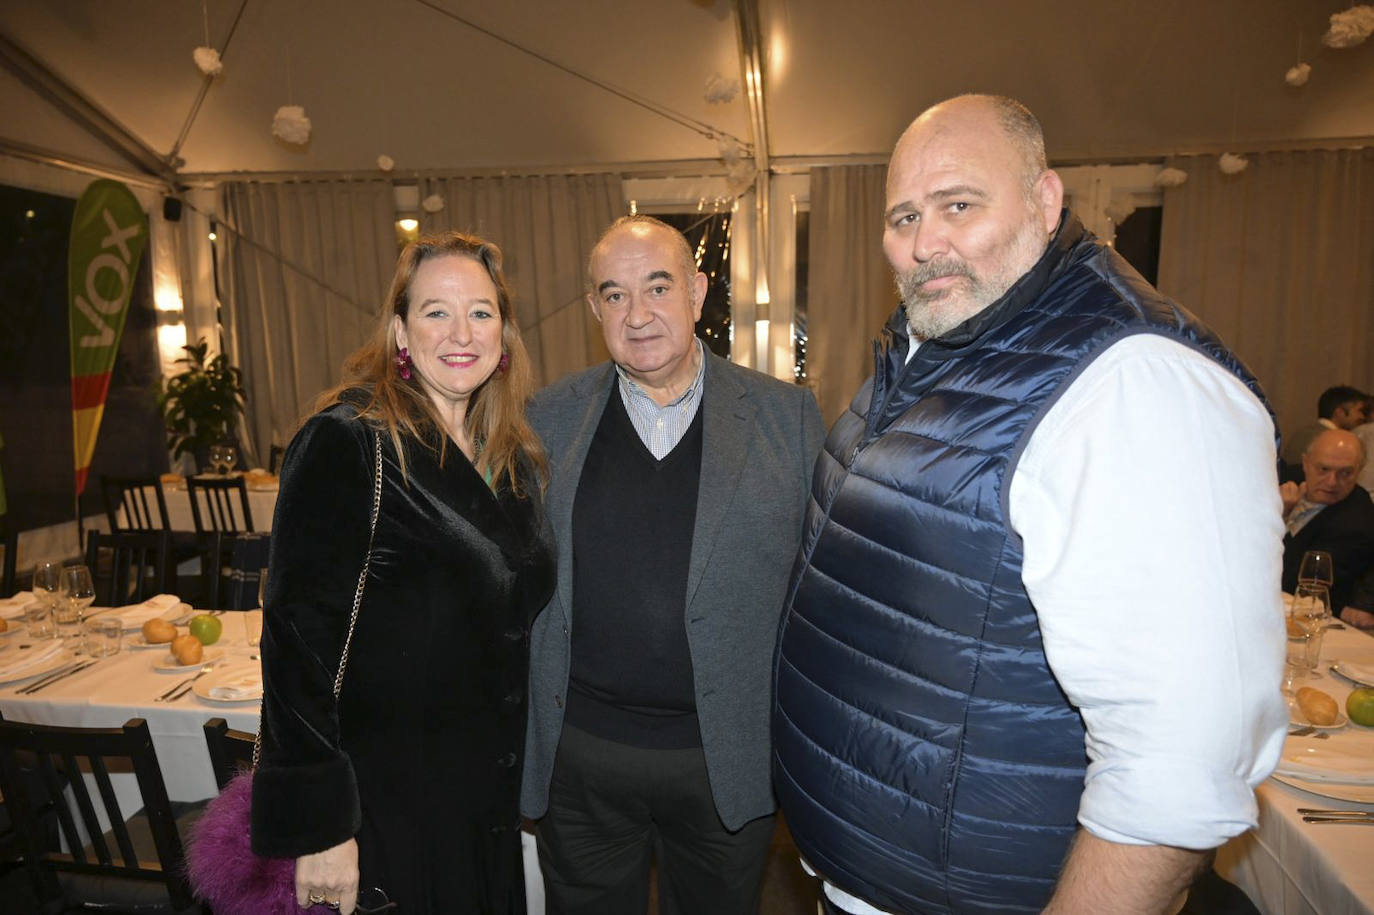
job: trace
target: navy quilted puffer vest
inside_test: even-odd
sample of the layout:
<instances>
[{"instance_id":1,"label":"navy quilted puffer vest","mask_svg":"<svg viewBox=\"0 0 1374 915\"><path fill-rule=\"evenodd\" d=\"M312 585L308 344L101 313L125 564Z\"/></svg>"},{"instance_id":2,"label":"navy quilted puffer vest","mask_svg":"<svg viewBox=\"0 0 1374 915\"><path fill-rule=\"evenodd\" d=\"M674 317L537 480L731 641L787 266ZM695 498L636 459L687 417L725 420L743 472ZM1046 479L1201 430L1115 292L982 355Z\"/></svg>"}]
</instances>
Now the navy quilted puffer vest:
<instances>
[{"instance_id":1,"label":"navy quilted puffer vest","mask_svg":"<svg viewBox=\"0 0 1374 915\"><path fill-rule=\"evenodd\" d=\"M825 879L883 909L906 913L998 913L1039 911L1049 898L1072 836L1087 763L1082 720L1058 687L1045 659L1036 614L1021 582L1022 546L1007 523L1007 489L1017 460L1037 421L1084 366L1121 337L1137 333L1163 334L1208 355L1240 377L1262 399L1256 381L1200 322L1155 291L1112 250L1100 245L1068 213L1045 255L1000 301L945 337L927 342L908 366L898 344L879 350L875 375L833 427L816 467L804 541L780 637L775 674L775 786L800 851ZM905 338L904 314L892 325Z\"/></svg>"}]
</instances>

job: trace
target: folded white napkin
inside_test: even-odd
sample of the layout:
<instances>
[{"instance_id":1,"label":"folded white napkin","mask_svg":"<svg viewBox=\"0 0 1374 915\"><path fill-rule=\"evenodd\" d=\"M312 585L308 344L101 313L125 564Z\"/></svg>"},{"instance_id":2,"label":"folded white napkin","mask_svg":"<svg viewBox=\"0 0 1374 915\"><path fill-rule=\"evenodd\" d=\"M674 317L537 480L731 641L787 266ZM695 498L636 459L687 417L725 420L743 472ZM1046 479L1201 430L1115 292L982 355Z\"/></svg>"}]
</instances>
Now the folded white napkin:
<instances>
[{"instance_id":1,"label":"folded white napkin","mask_svg":"<svg viewBox=\"0 0 1374 915\"><path fill-rule=\"evenodd\" d=\"M260 671L251 671L226 680L208 689L207 694L212 698L226 700L251 699L260 697L263 690L263 683Z\"/></svg>"},{"instance_id":2,"label":"folded white napkin","mask_svg":"<svg viewBox=\"0 0 1374 915\"><path fill-rule=\"evenodd\" d=\"M177 611L179 606L185 606L186 613L190 611L189 606L183 605L177 595L165 594L158 594L139 604L129 605L112 609L107 615L121 620L125 629L136 629L152 618L161 617L174 619L183 614Z\"/></svg>"},{"instance_id":3,"label":"folded white napkin","mask_svg":"<svg viewBox=\"0 0 1374 915\"><path fill-rule=\"evenodd\" d=\"M24 671L37 668L64 651L64 644L59 640L47 640L30 649L9 652L5 663L0 664L0 681L19 679L24 675Z\"/></svg>"},{"instance_id":4,"label":"folded white napkin","mask_svg":"<svg viewBox=\"0 0 1374 915\"><path fill-rule=\"evenodd\" d=\"M1367 753L1328 745L1312 746L1305 743L1291 748L1285 745L1276 773L1314 781L1360 785L1374 785L1374 761Z\"/></svg>"},{"instance_id":5,"label":"folded white napkin","mask_svg":"<svg viewBox=\"0 0 1374 915\"><path fill-rule=\"evenodd\" d=\"M31 591L20 591L12 596L0 599L0 618L7 619L14 619L22 616L28 606L38 600L37 595Z\"/></svg>"},{"instance_id":6,"label":"folded white napkin","mask_svg":"<svg viewBox=\"0 0 1374 915\"><path fill-rule=\"evenodd\" d=\"M1374 665L1352 663L1341 659L1333 665L1339 673L1364 684L1374 685Z\"/></svg>"}]
</instances>

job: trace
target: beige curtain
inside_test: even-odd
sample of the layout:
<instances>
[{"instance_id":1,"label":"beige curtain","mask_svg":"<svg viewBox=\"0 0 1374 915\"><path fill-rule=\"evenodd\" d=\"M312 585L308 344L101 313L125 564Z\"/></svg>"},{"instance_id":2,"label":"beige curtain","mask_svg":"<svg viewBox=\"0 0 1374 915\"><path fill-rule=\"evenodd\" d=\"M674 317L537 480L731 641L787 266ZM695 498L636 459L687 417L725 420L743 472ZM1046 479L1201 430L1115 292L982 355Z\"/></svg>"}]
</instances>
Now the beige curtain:
<instances>
[{"instance_id":1,"label":"beige curtain","mask_svg":"<svg viewBox=\"0 0 1374 915\"><path fill-rule=\"evenodd\" d=\"M1292 151L1251 154L1248 169L1235 176L1220 173L1215 156L1177 157L1166 164L1188 172L1188 182L1165 192L1159 273L1159 288L1205 319L1259 377L1286 433L1315 420L1318 393L1334 384L1347 383L1367 391L1374 387L1374 361L1371 357L1374 329L1374 149Z\"/></svg>"},{"instance_id":2,"label":"beige curtain","mask_svg":"<svg viewBox=\"0 0 1374 915\"><path fill-rule=\"evenodd\" d=\"M827 425L835 420L873 369L871 345L897 303L895 284L881 247L885 201L886 166L839 166L812 168L810 182L810 224L806 371Z\"/></svg>"},{"instance_id":3,"label":"beige curtain","mask_svg":"<svg viewBox=\"0 0 1374 915\"><path fill-rule=\"evenodd\" d=\"M227 352L242 371L247 397L245 446L255 464L266 467L270 444L285 445L319 393L338 382L343 359L365 341L373 329L396 262L395 207L391 182L384 180L281 183L230 182L223 185L220 211L226 224L217 242L219 283Z\"/></svg>"},{"instance_id":4,"label":"beige curtain","mask_svg":"<svg viewBox=\"0 0 1374 915\"><path fill-rule=\"evenodd\" d=\"M586 261L598 237L614 219L625 212L620 177L614 174L432 179L422 184L422 197L437 194L445 200L442 211L422 214L422 231L428 232L452 228L475 233L495 242L503 251L506 277L511 289L524 341L532 359L536 384L541 386L608 357L599 327L584 300Z\"/></svg>"}]
</instances>

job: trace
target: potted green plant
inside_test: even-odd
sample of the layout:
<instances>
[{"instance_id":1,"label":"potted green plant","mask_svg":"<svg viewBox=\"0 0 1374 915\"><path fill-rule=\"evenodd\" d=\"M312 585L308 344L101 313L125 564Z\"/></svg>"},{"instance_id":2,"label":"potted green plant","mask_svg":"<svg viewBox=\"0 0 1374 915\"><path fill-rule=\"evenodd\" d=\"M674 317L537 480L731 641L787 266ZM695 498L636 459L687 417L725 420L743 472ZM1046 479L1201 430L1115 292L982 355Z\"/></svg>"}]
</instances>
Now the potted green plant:
<instances>
[{"instance_id":1,"label":"potted green plant","mask_svg":"<svg viewBox=\"0 0 1374 915\"><path fill-rule=\"evenodd\" d=\"M160 384L158 403L168 435L167 443L174 460L189 453L199 469L206 468L208 451L212 445L233 439L233 433L244 410L244 390L241 384L241 373L221 352L207 361L208 343L203 338L182 348L188 354L175 361L187 368Z\"/></svg>"}]
</instances>

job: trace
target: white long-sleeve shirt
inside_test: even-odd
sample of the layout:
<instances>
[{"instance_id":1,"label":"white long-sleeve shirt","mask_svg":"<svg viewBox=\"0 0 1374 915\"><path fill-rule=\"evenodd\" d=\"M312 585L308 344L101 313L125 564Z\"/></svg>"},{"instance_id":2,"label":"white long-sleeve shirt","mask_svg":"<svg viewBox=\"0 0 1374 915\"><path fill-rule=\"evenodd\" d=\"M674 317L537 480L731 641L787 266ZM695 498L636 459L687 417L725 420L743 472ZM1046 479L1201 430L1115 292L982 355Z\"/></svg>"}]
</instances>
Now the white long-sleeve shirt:
<instances>
[{"instance_id":1,"label":"white long-sleeve shirt","mask_svg":"<svg viewBox=\"0 0 1374 915\"><path fill-rule=\"evenodd\" d=\"M1078 815L1079 825L1101 838L1123 844L1163 844L1198 849L1214 847L1254 826L1258 815L1252 789L1275 768L1285 735L1288 712L1279 690L1285 640L1280 597L1283 532L1271 419L1261 404L1231 373L1174 340L1143 333L1115 343L1076 378L1034 431L1011 480L1009 524L1024 542L1023 582L1036 609L1049 666L1086 723L1089 765ZM827 883L825 890L832 903L856 915L885 914Z\"/></svg>"}]
</instances>

